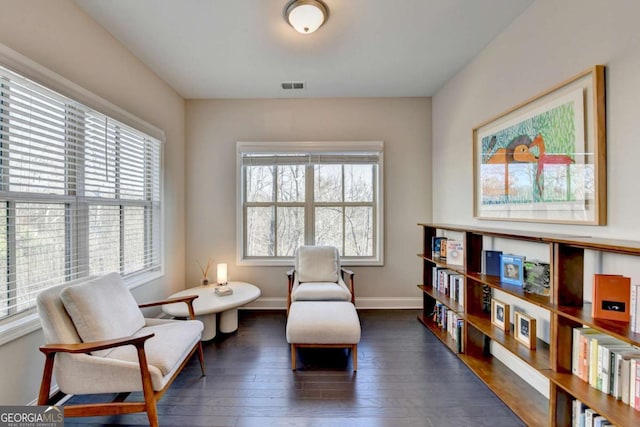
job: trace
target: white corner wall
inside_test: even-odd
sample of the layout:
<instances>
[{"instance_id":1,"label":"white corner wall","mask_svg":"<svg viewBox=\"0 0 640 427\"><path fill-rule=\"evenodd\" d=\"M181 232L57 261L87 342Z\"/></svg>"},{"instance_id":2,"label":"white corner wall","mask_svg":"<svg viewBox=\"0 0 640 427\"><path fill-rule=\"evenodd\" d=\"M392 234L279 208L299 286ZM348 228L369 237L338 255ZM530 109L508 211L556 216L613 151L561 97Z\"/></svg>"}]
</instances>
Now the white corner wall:
<instances>
[{"instance_id":1,"label":"white corner wall","mask_svg":"<svg viewBox=\"0 0 640 427\"><path fill-rule=\"evenodd\" d=\"M640 122L640 33L637 22L640 15L640 2L621 0L537 0L471 62L433 96L433 217L436 222L593 236L640 240L640 228L638 224L638 170ZM604 64L606 68L606 94L608 222L606 226L586 226L514 222L482 221L473 219L472 130L477 125L596 64ZM613 261L602 270L630 274L636 283L640 279L638 260L625 257ZM534 372L523 375L543 394L549 392L544 380ZM517 372L523 368L509 361L509 355L496 351L495 355ZM597 268L588 257L586 269ZM589 301L589 284L587 279L584 293ZM538 321L544 323L544 316L538 315ZM506 299L510 304L522 302Z\"/></svg>"},{"instance_id":2,"label":"white corner wall","mask_svg":"<svg viewBox=\"0 0 640 427\"><path fill-rule=\"evenodd\" d=\"M430 220L431 204L431 98L405 98L363 99L334 98L330 99L232 100L187 100L187 250L186 275L189 286L197 286L200 276L196 261L205 262L208 257L228 264L229 279L256 283L263 293L258 305L267 308L284 308L287 289L286 267L236 266L236 221L242 220L236 216L236 141L347 141L384 140L385 262L384 267L355 267L357 304L361 307L419 307L423 302L416 286L420 280L421 263L415 255L421 251L421 233L416 223Z\"/></svg>"},{"instance_id":3,"label":"white corner wall","mask_svg":"<svg viewBox=\"0 0 640 427\"><path fill-rule=\"evenodd\" d=\"M637 194L640 121L640 101L640 32L638 28L640 2L621 0L537 0L480 54L433 96L433 218L440 222L547 231L640 240L637 212L640 204ZM473 218L472 129L480 123L596 64L604 64L606 68L606 97L608 224L602 227L478 221Z\"/></svg>"},{"instance_id":4,"label":"white corner wall","mask_svg":"<svg viewBox=\"0 0 640 427\"><path fill-rule=\"evenodd\" d=\"M166 264L165 277L151 284L135 289L134 293L139 300L160 299L184 287L185 232L184 157L185 147L184 100L109 34L89 17L72 0L32 0L26 1L0 0L0 43L6 46L140 118L164 130L166 136L165 153L165 240ZM0 347L0 405L27 404L37 398L44 360L37 348L44 343L41 329Z\"/></svg>"}]
</instances>

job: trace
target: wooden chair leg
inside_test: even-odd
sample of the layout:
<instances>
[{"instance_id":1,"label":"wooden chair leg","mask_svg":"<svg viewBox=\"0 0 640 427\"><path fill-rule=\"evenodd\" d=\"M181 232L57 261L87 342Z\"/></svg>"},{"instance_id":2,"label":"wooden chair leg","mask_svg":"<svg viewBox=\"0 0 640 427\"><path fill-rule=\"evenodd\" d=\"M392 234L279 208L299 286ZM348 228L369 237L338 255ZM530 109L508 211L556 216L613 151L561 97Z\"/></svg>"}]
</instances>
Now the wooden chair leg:
<instances>
[{"instance_id":1,"label":"wooden chair leg","mask_svg":"<svg viewBox=\"0 0 640 427\"><path fill-rule=\"evenodd\" d=\"M295 344L291 344L291 368L294 372L296 369L296 348Z\"/></svg>"},{"instance_id":2,"label":"wooden chair leg","mask_svg":"<svg viewBox=\"0 0 640 427\"><path fill-rule=\"evenodd\" d=\"M53 369L55 356L55 353L46 353L45 357L46 357L44 370L39 393L38 400L38 405L45 405L48 403Z\"/></svg>"},{"instance_id":3,"label":"wooden chair leg","mask_svg":"<svg viewBox=\"0 0 640 427\"><path fill-rule=\"evenodd\" d=\"M156 403L156 398L151 379L146 359L145 351L143 346L136 346L140 365L142 384L146 410L150 427L159 427Z\"/></svg>"},{"instance_id":4,"label":"wooden chair leg","mask_svg":"<svg viewBox=\"0 0 640 427\"><path fill-rule=\"evenodd\" d=\"M198 356L201 367L201 371L203 376L206 376L205 364L204 359L204 355L202 343L201 341L198 345Z\"/></svg>"}]
</instances>

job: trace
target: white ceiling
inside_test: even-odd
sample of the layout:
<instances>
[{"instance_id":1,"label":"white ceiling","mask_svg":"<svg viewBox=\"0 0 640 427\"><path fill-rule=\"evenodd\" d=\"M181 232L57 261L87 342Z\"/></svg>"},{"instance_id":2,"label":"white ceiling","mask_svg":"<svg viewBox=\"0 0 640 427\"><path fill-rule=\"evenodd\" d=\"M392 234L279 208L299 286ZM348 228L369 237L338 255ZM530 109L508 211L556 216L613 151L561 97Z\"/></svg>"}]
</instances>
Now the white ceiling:
<instances>
[{"instance_id":1,"label":"white ceiling","mask_svg":"<svg viewBox=\"0 0 640 427\"><path fill-rule=\"evenodd\" d=\"M75 0L77 4L185 98L269 98L431 96L531 4L534 0L324 0L330 11L329 20L315 34L300 35L284 21L283 12L286 0ZM284 91L280 86L282 81L304 81L307 87L301 91Z\"/></svg>"}]
</instances>

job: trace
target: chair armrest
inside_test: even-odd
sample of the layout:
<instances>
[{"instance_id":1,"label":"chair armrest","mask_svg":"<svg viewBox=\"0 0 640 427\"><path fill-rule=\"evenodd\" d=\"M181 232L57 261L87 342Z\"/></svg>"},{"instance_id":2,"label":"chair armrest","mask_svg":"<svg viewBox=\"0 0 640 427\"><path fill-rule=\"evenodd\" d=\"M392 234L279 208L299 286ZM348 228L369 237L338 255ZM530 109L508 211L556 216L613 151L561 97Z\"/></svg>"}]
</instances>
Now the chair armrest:
<instances>
[{"instance_id":1,"label":"chair armrest","mask_svg":"<svg viewBox=\"0 0 640 427\"><path fill-rule=\"evenodd\" d=\"M351 301L355 306L355 296L354 279L355 273L351 270L349 270L343 267L341 267L341 274L344 281L344 274L348 275L348 285L350 289L351 293Z\"/></svg>"},{"instance_id":2,"label":"chair armrest","mask_svg":"<svg viewBox=\"0 0 640 427\"><path fill-rule=\"evenodd\" d=\"M63 352L66 353L87 353L100 350L127 345L133 345L137 347L143 347L146 340L147 340L154 336L154 332L150 334L138 337L126 337L107 340L69 344L47 344L40 347L40 351L47 355L51 353Z\"/></svg>"},{"instance_id":3,"label":"chair armrest","mask_svg":"<svg viewBox=\"0 0 640 427\"><path fill-rule=\"evenodd\" d=\"M343 267L341 267L342 274L346 274L350 276L351 278L356 274L351 270L349 270Z\"/></svg>"},{"instance_id":4,"label":"chair armrest","mask_svg":"<svg viewBox=\"0 0 640 427\"><path fill-rule=\"evenodd\" d=\"M175 303L184 302L188 304L190 303L198 297L198 295L192 295L190 296L180 297L176 298L172 298L164 300L151 302L137 305L140 308L144 308Z\"/></svg>"},{"instance_id":5,"label":"chair armrest","mask_svg":"<svg viewBox=\"0 0 640 427\"><path fill-rule=\"evenodd\" d=\"M170 304L184 302L188 305L189 316L190 320L195 320L195 311L193 306L193 302L199 295L190 295L188 296L168 299L166 300L152 302L138 305L141 308L152 307L154 306Z\"/></svg>"},{"instance_id":6,"label":"chair armrest","mask_svg":"<svg viewBox=\"0 0 640 427\"><path fill-rule=\"evenodd\" d=\"M295 273L295 269L293 268L289 270L286 273L288 279L288 283L287 304L287 311L288 313L288 309L291 304L291 294L294 281Z\"/></svg>"}]
</instances>

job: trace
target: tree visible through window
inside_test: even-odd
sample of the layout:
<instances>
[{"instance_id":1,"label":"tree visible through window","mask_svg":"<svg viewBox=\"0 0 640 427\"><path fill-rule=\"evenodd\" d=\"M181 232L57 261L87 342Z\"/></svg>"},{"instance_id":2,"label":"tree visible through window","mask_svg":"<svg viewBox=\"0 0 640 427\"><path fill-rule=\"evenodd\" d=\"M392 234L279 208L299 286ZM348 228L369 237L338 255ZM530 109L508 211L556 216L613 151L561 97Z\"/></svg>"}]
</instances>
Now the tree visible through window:
<instances>
[{"instance_id":1,"label":"tree visible through window","mask_svg":"<svg viewBox=\"0 0 640 427\"><path fill-rule=\"evenodd\" d=\"M239 142L242 169L241 192L242 196L243 244L242 259L247 260L264 260L292 257L296 248L303 244L332 245L337 247L342 257L354 261L381 262L381 176L382 160L381 143L360 152L349 149L342 152L332 147L330 151L322 151L322 145L315 146L314 151L307 153L296 152L297 144L292 144L291 151L283 151L281 146L268 153L262 145L260 151L252 152L253 147L246 147Z\"/></svg>"}]
</instances>

